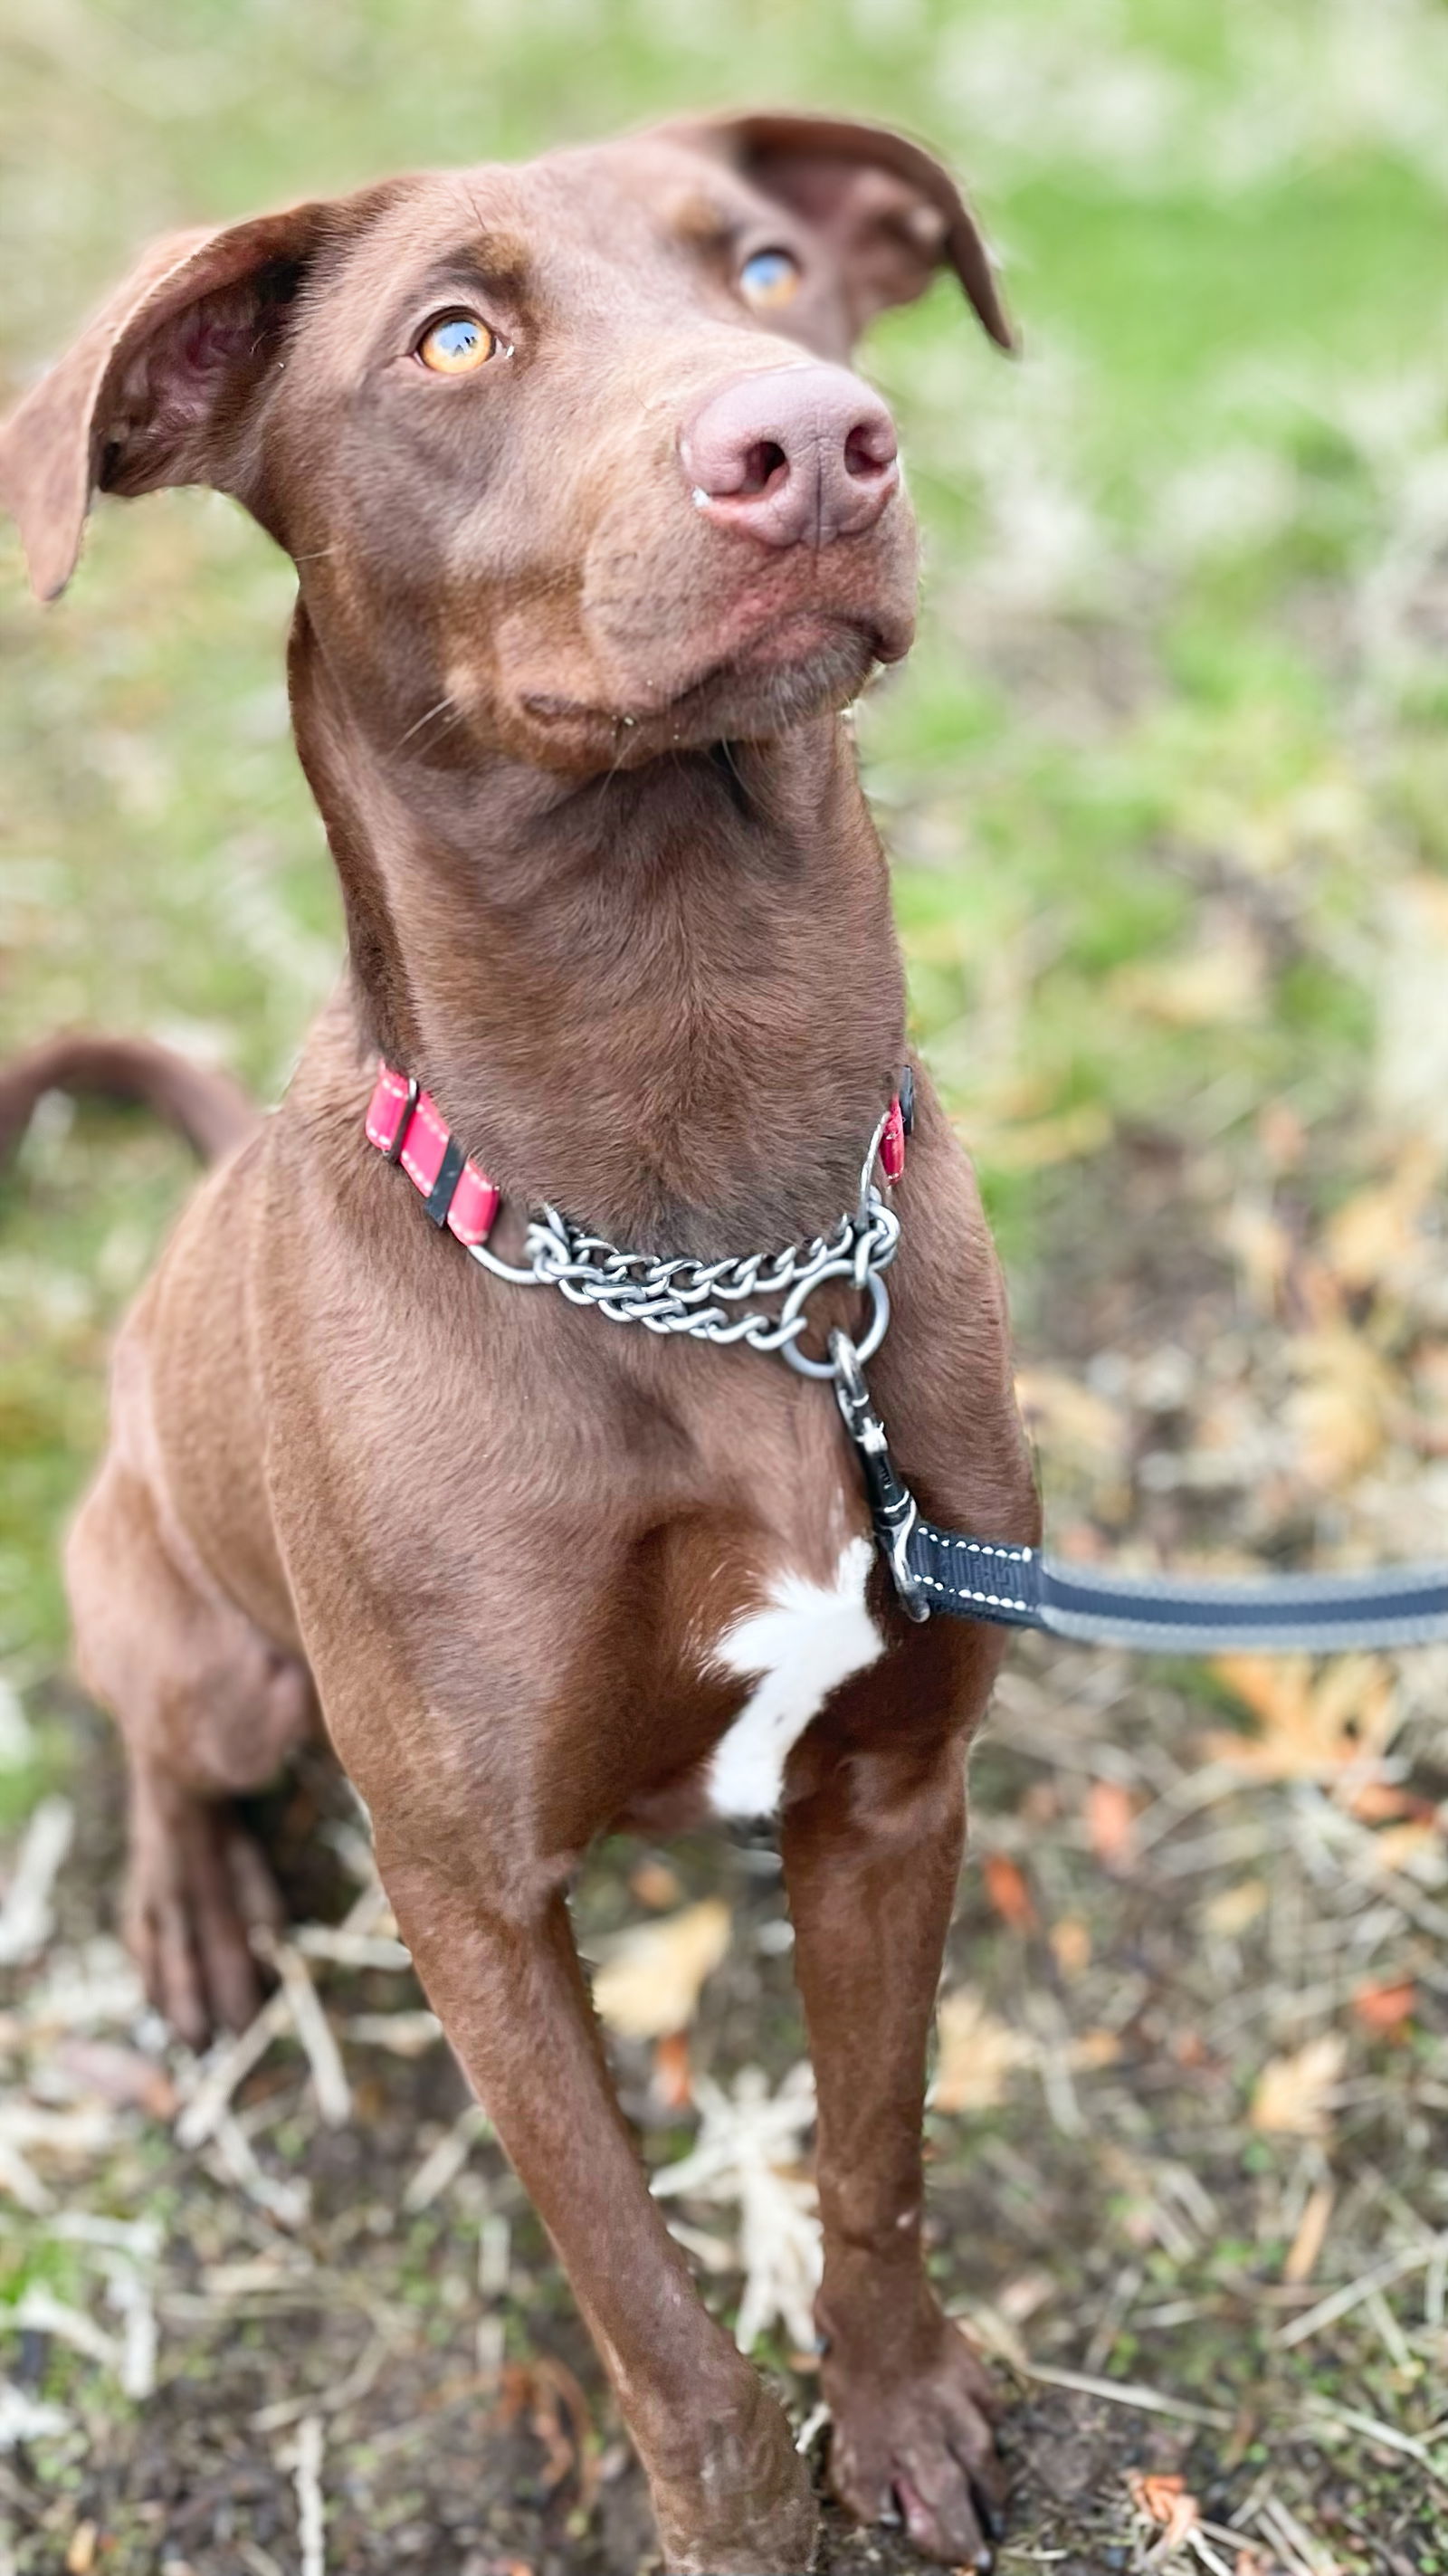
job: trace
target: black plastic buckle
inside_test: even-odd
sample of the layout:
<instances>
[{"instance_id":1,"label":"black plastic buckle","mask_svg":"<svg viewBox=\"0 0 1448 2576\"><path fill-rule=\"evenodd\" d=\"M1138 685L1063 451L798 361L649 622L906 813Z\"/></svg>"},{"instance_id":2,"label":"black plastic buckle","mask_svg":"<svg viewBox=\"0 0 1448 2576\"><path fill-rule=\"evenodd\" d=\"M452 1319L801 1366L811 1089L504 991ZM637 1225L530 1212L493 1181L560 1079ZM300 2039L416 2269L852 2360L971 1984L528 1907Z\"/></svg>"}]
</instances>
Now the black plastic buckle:
<instances>
[{"instance_id":1,"label":"black plastic buckle","mask_svg":"<svg viewBox=\"0 0 1448 2576\"><path fill-rule=\"evenodd\" d=\"M847 1431L859 1457L867 1492L876 1541L890 1573L902 1607L911 1621L922 1622L930 1616L930 1603L908 1560L909 1541L919 1517L916 1501L894 1467L883 1423L873 1407L853 1343L842 1330L830 1336L829 1351L834 1367L834 1392Z\"/></svg>"},{"instance_id":2,"label":"black plastic buckle","mask_svg":"<svg viewBox=\"0 0 1448 2576\"><path fill-rule=\"evenodd\" d=\"M407 1077L407 1095L391 1143L385 1150L384 1160L393 1165L400 1164L419 1096L421 1085L416 1077Z\"/></svg>"}]
</instances>

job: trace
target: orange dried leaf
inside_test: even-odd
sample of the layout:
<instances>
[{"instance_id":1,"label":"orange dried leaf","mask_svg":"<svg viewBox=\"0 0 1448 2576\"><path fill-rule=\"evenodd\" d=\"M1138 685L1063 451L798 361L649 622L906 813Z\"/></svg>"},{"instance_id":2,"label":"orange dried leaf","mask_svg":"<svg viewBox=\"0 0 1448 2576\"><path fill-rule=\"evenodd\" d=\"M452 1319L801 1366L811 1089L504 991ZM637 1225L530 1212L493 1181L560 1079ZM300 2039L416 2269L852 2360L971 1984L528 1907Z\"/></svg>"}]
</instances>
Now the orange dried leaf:
<instances>
[{"instance_id":1,"label":"orange dried leaf","mask_svg":"<svg viewBox=\"0 0 1448 2576\"><path fill-rule=\"evenodd\" d=\"M1351 1654L1336 1658L1315 1678L1307 1658L1233 1655L1217 1659L1213 1668L1259 1720L1259 1733L1254 1738L1218 1731L1206 1737L1209 1756L1263 1782L1314 1781L1329 1783L1346 1772L1362 1773L1385 1752L1396 1725L1396 1702L1390 1667L1380 1658Z\"/></svg>"},{"instance_id":2,"label":"orange dried leaf","mask_svg":"<svg viewBox=\"0 0 1448 2576\"><path fill-rule=\"evenodd\" d=\"M1261 1914L1268 1901L1268 1891L1265 1880L1250 1878L1228 1886L1209 1900L1203 1909L1204 1921L1213 1933L1228 1939L1236 1938Z\"/></svg>"},{"instance_id":3,"label":"orange dried leaf","mask_svg":"<svg viewBox=\"0 0 1448 2576\"><path fill-rule=\"evenodd\" d=\"M1187 2489L1180 2473L1127 2471L1127 2481L1133 2504L1139 2513L1162 2532L1161 2551L1166 2554L1184 2542L1200 2524L1200 2509L1196 2499Z\"/></svg>"},{"instance_id":4,"label":"orange dried leaf","mask_svg":"<svg viewBox=\"0 0 1448 2576\"><path fill-rule=\"evenodd\" d=\"M990 2012L979 1995L968 1987L944 1996L939 2010L939 2057L932 2099L934 2109L947 2112L981 2111L992 2108L1002 2099L1010 2074L1034 2057L1033 2043Z\"/></svg>"},{"instance_id":5,"label":"orange dried leaf","mask_svg":"<svg viewBox=\"0 0 1448 2576\"><path fill-rule=\"evenodd\" d=\"M1087 1828L1092 1849L1097 1859L1112 1875L1128 1875L1136 1861L1136 1803L1122 1783L1097 1778L1090 1783L1085 1802Z\"/></svg>"},{"instance_id":6,"label":"orange dried leaf","mask_svg":"<svg viewBox=\"0 0 1448 2576\"><path fill-rule=\"evenodd\" d=\"M1125 2050L1120 2034L1103 2027L1096 2027L1080 2033L1071 2044L1069 2056L1072 2067L1083 2072L1097 2071L1120 2062Z\"/></svg>"},{"instance_id":7,"label":"orange dried leaf","mask_svg":"<svg viewBox=\"0 0 1448 2576\"><path fill-rule=\"evenodd\" d=\"M680 1905L685 1892L679 1877L669 1864L655 1856L646 1856L631 1871L628 1882L630 1890L637 1901L652 1910L661 1912Z\"/></svg>"},{"instance_id":8,"label":"orange dried leaf","mask_svg":"<svg viewBox=\"0 0 1448 2576\"><path fill-rule=\"evenodd\" d=\"M1351 1999L1353 2012L1364 2028L1374 2036L1391 2036L1400 2033L1415 2011L1418 1999L1416 1985L1410 1977L1397 1980L1365 1983L1356 1989Z\"/></svg>"},{"instance_id":9,"label":"orange dried leaf","mask_svg":"<svg viewBox=\"0 0 1448 2576\"><path fill-rule=\"evenodd\" d=\"M1287 1417L1296 1433L1300 1472L1309 1485L1336 1489L1356 1478L1376 1457L1398 1398L1396 1380L1377 1352L1346 1324L1336 1324L1298 1338L1288 1353L1300 1384L1288 1402Z\"/></svg>"},{"instance_id":10,"label":"orange dried leaf","mask_svg":"<svg viewBox=\"0 0 1448 2576\"><path fill-rule=\"evenodd\" d=\"M1323 2182L1309 2194L1283 2267L1283 2280L1290 2285L1300 2285L1308 2280L1315 2269L1322 2250L1336 2195L1333 2183Z\"/></svg>"},{"instance_id":11,"label":"orange dried leaf","mask_svg":"<svg viewBox=\"0 0 1448 2576\"><path fill-rule=\"evenodd\" d=\"M1407 1821L1428 1825L1436 1823L1438 1811L1433 1802L1380 1780L1373 1779L1359 1782L1349 1801L1349 1812L1360 1822L1372 1824Z\"/></svg>"},{"instance_id":12,"label":"orange dried leaf","mask_svg":"<svg viewBox=\"0 0 1448 2576\"><path fill-rule=\"evenodd\" d=\"M688 2028L694 2017L702 1984L723 1958L730 1939L731 1909L721 1899L710 1899L625 1933L594 1977L594 2002L601 2019L623 2037L652 2040Z\"/></svg>"},{"instance_id":13,"label":"orange dried leaf","mask_svg":"<svg viewBox=\"0 0 1448 2576\"><path fill-rule=\"evenodd\" d=\"M1346 2047L1340 2033L1328 2032L1308 2042L1297 2051L1271 2059L1258 2076L1252 2099L1249 2124L1260 2133L1323 2138L1330 2128L1333 2102L1345 2065Z\"/></svg>"},{"instance_id":14,"label":"orange dried leaf","mask_svg":"<svg viewBox=\"0 0 1448 2576\"><path fill-rule=\"evenodd\" d=\"M654 2049L653 2086L655 2095L661 2106L668 2111L678 2111L688 2107L692 2099L692 2073L688 2033L679 2032L660 2037Z\"/></svg>"},{"instance_id":15,"label":"orange dried leaf","mask_svg":"<svg viewBox=\"0 0 1448 2576\"><path fill-rule=\"evenodd\" d=\"M1024 1932L1037 1928L1038 1916L1025 1876L1016 1862L1004 1853L991 1853L984 1858L983 1877L990 1902L1003 1922L1013 1930Z\"/></svg>"},{"instance_id":16,"label":"orange dried leaf","mask_svg":"<svg viewBox=\"0 0 1448 2576\"><path fill-rule=\"evenodd\" d=\"M1337 1210L1327 1229L1325 1246L1329 1264L1339 1279L1352 1291L1376 1288L1414 1270L1427 1249L1419 1221L1437 1186L1440 1157L1432 1145L1420 1137L1409 1144L1389 1180L1354 1196Z\"/></svg>"}]
</instances>

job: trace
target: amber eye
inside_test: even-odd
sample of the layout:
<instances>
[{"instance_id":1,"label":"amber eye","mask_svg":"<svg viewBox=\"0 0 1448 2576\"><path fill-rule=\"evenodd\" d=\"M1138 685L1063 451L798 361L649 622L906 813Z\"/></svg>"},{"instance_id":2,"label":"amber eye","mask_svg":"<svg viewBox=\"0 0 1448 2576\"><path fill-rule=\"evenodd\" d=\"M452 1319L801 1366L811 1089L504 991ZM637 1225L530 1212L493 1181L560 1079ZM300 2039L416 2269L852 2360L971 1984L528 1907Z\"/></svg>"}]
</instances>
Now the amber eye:
<instances>
[{"instance_id":1,"label":"amber eye","mask_svg":"<svg viewBox=\"0 0 1448 2576\"><path fill-rule=\"evenodd\" d=\"M767 247L755 252L744 262L739 275L739 288L745 299L759 310L783 305L795 295L801 280L800 265L792 253L781 247Z\"/></svg>"},{"instance_id":2,"label":"amber eye","mask_svg":"<svg viewBox=\"0 0 1448 2576\"><path fill-rule=\"evenodd\" d=\"M471 313L460 312L446 316L431 324L418 346L417 354L423 364L434 372L459 375L476 370L496 353L500 345L497 336L481 318Z\"/></svg>"}]
</instances>

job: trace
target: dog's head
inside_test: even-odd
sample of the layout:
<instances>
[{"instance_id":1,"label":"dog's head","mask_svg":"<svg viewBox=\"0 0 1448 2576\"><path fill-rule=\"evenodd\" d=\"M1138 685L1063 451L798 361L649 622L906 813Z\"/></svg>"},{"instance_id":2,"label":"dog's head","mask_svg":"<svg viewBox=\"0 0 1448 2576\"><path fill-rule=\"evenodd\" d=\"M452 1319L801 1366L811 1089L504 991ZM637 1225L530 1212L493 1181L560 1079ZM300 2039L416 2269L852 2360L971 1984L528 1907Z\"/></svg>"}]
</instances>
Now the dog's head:
<instances>
[{"instance_id":1,"label":"dog's head","mask_svg":"<svg viewBox=\"0 0 1448 2576\"><path fill-rule=\"evenodd\" d=\"M584 772L726 737L759 737L856 692L873 664L903 655L913 631L916 550L889 411L848 366L854 339L875 313L918 296L941 265L953 267L988 335L1007 348L1011 337L977 228L946 171L912 142L872 127L785 114L685 124L524 164L410 178L160 245L0 432L0 492L19 522L36 591L53 597L71 576L91 495L204 482L237 496L295 559L309 621L348 692L392 739L447 764L497 749L535 764Z\"/></svg>"}]
</instances>

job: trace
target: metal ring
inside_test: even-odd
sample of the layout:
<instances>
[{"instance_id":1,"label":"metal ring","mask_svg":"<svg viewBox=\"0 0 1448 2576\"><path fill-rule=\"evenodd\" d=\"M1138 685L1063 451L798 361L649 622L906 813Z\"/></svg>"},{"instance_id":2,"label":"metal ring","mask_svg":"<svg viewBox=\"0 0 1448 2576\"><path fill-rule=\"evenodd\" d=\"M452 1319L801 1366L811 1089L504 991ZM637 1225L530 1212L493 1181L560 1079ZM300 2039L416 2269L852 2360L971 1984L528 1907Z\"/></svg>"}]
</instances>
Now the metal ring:
<instances>
[{"instance_id":1,"label":"metal ring","mask_svg":"<svg viewBox=\"0 0 1448 2576\"><path fill-rule=\"evenodd\" d=\"M883 1342L890 1321L890 1301L884 1279L873 1273L867 1283L873 1302L873 1314L864 1334L854 1348L855 1359L861 1364L873 1357ZM781 1344L781 1356L800 1374L820 1380L836 1380L838 1373L834 1360L815 1361L799 1351L796 1339ZM805 1299L820 1282L816 1279L792 1292L781 1315L781 1322L791 1321L802 1309ZM847 1275L851 1265L845 1264Z\"/></svg>"},{"instance_id":2,"label":"metal ring","mask_svg":"<svg viewBox=\"0 0 1448 2576\"><path fill-rule=\"evenodd\" d=\"M546 1284L545 1275L534 1268L522 1268L507 1263L490 1251L484 1243L475 1243L465 1247L472 1258L495 1275L512 1284L537 1285Z\"/></svg>"}]
</instances>

